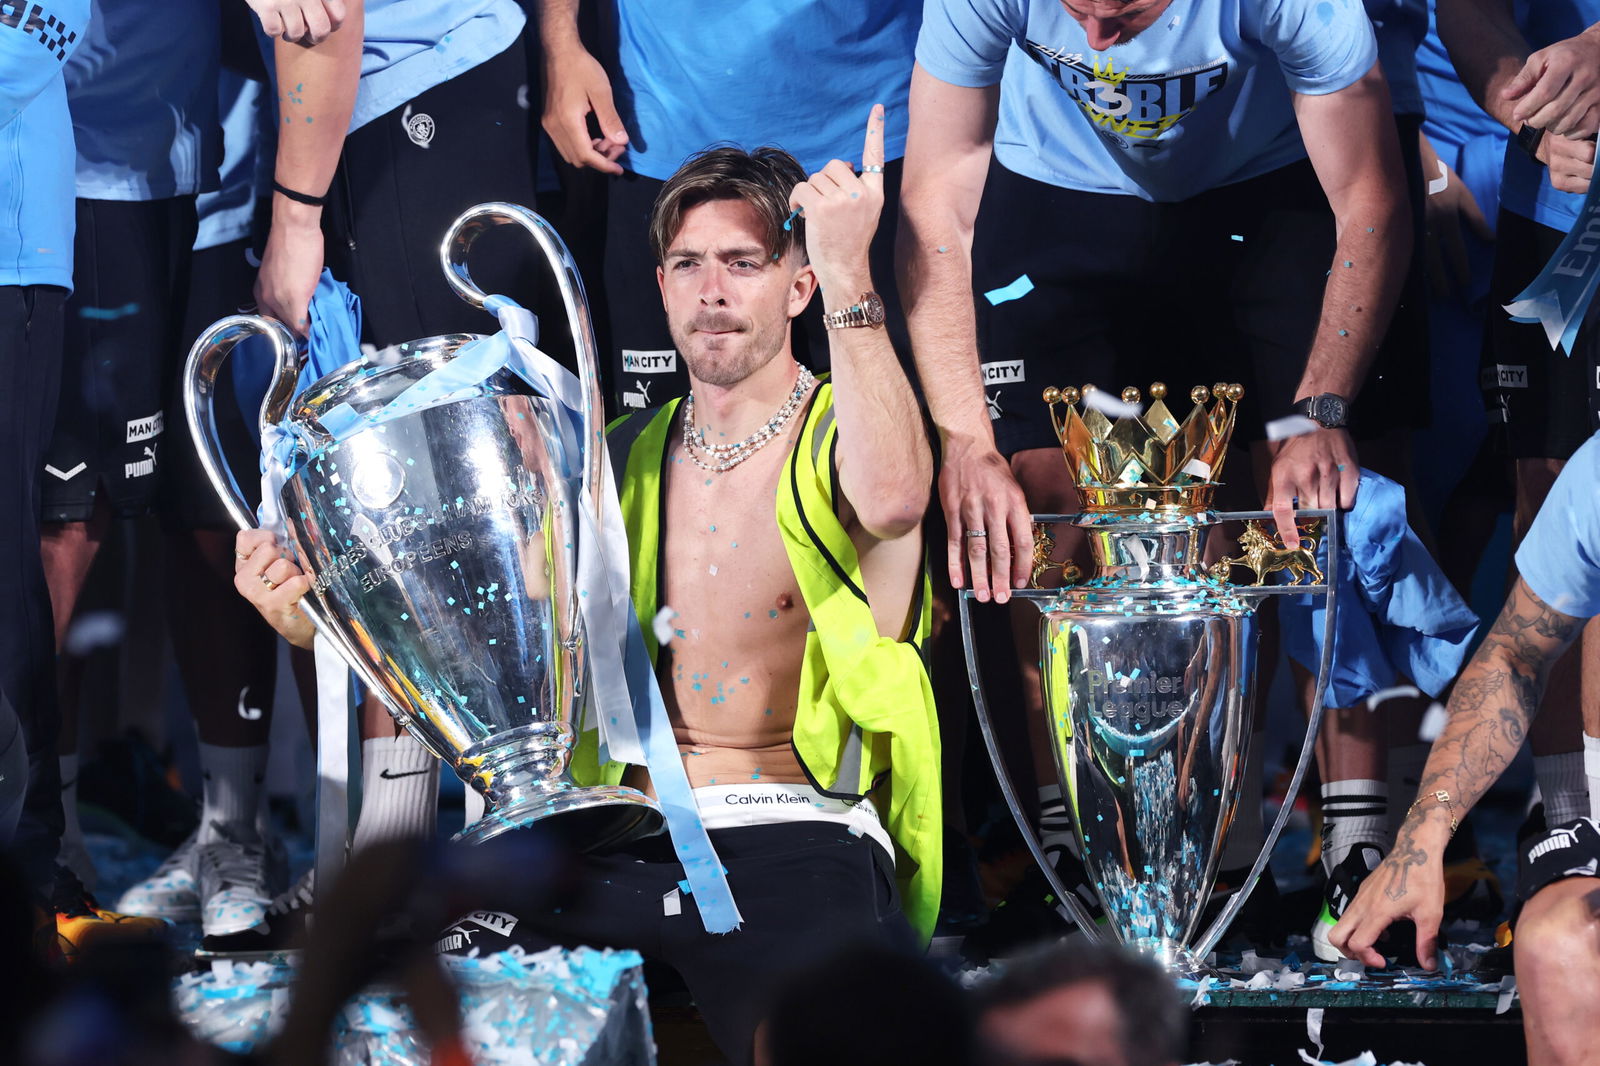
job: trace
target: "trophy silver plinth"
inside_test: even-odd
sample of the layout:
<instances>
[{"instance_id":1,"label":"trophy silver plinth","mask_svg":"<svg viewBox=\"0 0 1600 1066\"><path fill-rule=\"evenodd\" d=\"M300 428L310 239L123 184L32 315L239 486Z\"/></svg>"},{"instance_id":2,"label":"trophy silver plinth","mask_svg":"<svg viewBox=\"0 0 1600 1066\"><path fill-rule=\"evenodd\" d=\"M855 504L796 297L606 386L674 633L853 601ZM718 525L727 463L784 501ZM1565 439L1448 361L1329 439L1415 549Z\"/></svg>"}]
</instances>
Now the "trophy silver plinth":
<instances>
[{"instance_id":1,"label":"trophy silver plinth","mask_svg":"<svg viewBox=\"0 0 1600 1066\"><path fill-rule=\"evenodd\" d=\"M475 236L494 224L520 224L532 235L557 275L576 348L582 399L581 433L573 433L566 410L505 368L442 401L334 436L324 419L371 416L479 337L463 333L418 340L349 362L291 399L299 363L295 340L282 323L254 315L218 321L195 342L185 377L185 410L206 472L241 529L256 525L218 446L212 406L218 372L227 353L246 336L265 335L275 350L275 375L260 413L263 428L288 421L301 450L300 468L283 483L279 501L295 559L314 581L302 608L366 686L417 739L485 798L485 814L457 837L474 843L539 821L587 850L606 848L661 830L662 816L654 802L632 787L578 787L565 775L585 688L585 637L578 604L579 509L588 507L599 521L601 411L596 356L581 281L562 241L541 217L514 204L484 204L456 219L440 247L447 279L465 299L481 307L486 297L473 284L464 262Z\"/></svg>"},{"instance_id":2,"label":"trophy silver plinth","mask_svg":"<svg viewBox=\"0 0 1600 1066\"><path fill-rule=\"evenodd\" d=\"M1061 903L1081 930L1096 940L1105 934L1155 957L1174 971L1194 975L1252 890L1284 825L1313 750L1331 655L1333 580L1316 567L1314 539L1291 551L1274 544L1261 524L1267 512L1216 513L1208 506L1232 430L1240 386L1216 386L1215 405L1206 410L1212 389L1194 389L1195 408L1182 424L1170 415L1158 382L1144 416L1112 423L1093 408L1078 413L1079 390L1046 390L1046 402L1067 406L1055 423L1085 507L1081 515L1035 515L1035 585L1047 570L1061 568L1067 587L1014 592L1040 609L1040 677L1050 746L1083 864L1105 913L1105 927L1097 925L1047 862L1003 765L981 681L971 628L970 589L958 601L969 668L985 743L1018 826ZM1328 609L1318 693L1288 795L1244 884L1203 934L1195 939L1241 795L1254 707L1258 628L1255 610L1264 595L1324 595ZM1085 529L1097 569L1084 581L1073 566L1050 563L1052 525L1069 522ZM1203 567L1205 539L1217 522L1245 520L1244 556ZM1298 518L1325 518L1330 560L1337 558L1337 521L1326 511L1301 511ZM1315 584L1262 585L1273 570L1311 576ZM1234 565L1255 568L1257 585L1234 585L1227 580ZM1125 390L1124 401L1138 402L1137 390Z\"/></svg>"}]
</instances>

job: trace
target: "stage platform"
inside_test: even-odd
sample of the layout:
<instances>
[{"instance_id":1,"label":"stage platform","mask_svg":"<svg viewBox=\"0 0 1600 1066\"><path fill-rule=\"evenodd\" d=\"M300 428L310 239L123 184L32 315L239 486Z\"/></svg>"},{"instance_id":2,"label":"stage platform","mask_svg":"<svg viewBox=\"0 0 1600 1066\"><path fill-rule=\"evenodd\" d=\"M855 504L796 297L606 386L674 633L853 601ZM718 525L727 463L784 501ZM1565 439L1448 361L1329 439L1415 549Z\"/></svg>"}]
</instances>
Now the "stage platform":
<instances>
[{"instance_id":1,"label":"stage platform","mask_svg":"<svg viewBox=\"0 0 1600 1066\"><path fill-rule=\"evenodd\" d=\"M1309 940L1295 936L1271 955L1224 953L1214 960L1223 975L1204 984L1189 983L1182 992L1192 1003L1192 1037L1189 1060L1196 1063L1236 1062L1242 1066L1294 1066L1308 1060L1343 1064L1370 1050L1375 1066L1397 1063L1451 1066L1462 1063L1502 1065L1524 1062L1520 1012L1512 982L1485 958L1493 926L1477 928L1452 930L1448 970L1433 976L1414 969L1356 973L1312 961ZM260 1027L249 1032L250 1043L266 1035L287 994L288 970L240 969L217 976L210 963L195 963L189 954L198 941L198 928L177 926L172 932L175 998L187 995L190 1006L199 1001L197 990L255 983ZM720 1066L721 1060L692 1007L681 1001L650 1002L648 1013L658 1066ZM100 894L108 902L161 861L165 850L126 834L93 833L89 842L102 876ZM406 1044L395 1028L400 1022L380 995L373 1016L391 1031L378 1034L375 1045L393 1050ZM310 862L309 840L287 834L292 869ZM635 971L616 967L619 998L631 1002ZM213 1033L216 1042L243 1049L244 1032ZM1302 835L1292 833L1279 850L1290 858L1305 844ZM402 1064L405 1058L390 1054L345 1060ZM638 1034L644 1003L623 1029ZM615 1066L653 1061L632 1054L615 1060ZM359 1030L363 1008L346 1017ZM612 1059L583 1060L585 1066L608 1066ZM524 992L532 988L531 978L522 977Z\"/></svg>"}]
</instances>

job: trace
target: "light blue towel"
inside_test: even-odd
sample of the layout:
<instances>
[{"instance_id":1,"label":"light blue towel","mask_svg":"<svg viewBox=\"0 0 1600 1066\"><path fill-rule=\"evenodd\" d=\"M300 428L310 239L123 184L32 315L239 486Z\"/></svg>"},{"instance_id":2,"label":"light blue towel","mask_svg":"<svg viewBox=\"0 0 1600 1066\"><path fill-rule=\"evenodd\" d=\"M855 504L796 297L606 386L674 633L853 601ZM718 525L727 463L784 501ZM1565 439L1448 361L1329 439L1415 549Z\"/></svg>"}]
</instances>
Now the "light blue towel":
<instances>
[{"instance_id":1,"label":"light blue towel","mask_svg":"<svg viewBox=\"0 0 1600 1066\"><path fill-rule=\"evenodd\" d=\"M1408 680L1430 696L1438 696L1459 673L1479 622L1407 523L1404 488L1363 468L1354 508L1343 514L1336 611L1334 657L1326 698L1328 707L1354 707L1374 693ZM1287 598L1279 607L1286 652L1300 664L1315 672L1320 662L1324 610L1321 596ZM1319 562L1326 569L1326 539L1318 548Z\"/></svg>"}]
</instances>

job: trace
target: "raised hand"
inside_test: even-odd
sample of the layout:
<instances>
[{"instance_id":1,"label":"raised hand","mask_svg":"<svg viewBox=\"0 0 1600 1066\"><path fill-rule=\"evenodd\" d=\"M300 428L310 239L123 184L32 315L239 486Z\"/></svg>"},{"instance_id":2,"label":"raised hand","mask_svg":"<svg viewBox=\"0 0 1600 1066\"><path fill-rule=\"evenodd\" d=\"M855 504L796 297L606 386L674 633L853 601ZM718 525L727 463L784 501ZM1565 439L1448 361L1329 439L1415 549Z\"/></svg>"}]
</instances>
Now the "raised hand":
<instances>
[{"instance_id":1,"label":"raised hand","mask_svg":"<svg viewBox=\"0 0 1600 1066\"><path fill-rule=\"evenodd\" d=\"M850 302L862 291L836 291L867 278L869 251L883 205L884 108L875 104L869 115L862 154L862 173L857 175L849 163L836 159L793 189L789 202L791 210L799 210L805 219L806 251L823 290L824 301L832 297Z\"/></svg>"}]
</instances>

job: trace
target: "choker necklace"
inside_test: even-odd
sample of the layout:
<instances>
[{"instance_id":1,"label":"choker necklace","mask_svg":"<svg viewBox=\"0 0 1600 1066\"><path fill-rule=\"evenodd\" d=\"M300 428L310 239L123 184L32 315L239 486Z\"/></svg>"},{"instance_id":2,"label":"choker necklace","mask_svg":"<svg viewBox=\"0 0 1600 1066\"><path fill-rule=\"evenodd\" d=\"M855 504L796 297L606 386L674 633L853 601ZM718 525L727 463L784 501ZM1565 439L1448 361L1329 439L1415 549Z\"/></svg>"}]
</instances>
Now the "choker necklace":
<instances>
[{"instance_id":1,"label":"choker necklace","mask_svg":"<svg viewBox=\"0 0 1600 1066\"><path fill-rule=\"evenodd\" d=\"M748 437L734 444L712 444L705 441L704 430L695 426L695 400L692 392L685 398L682 426L684 448L693 462L702 469L715 473L724 472L740 464L777 436L799 408L806 394L815 382L815 376L805 367L801 365L794 388L787 400L769 420ZM702 459L699 452L705 452L708 459Z\"/></svg>"}]
</instances>

